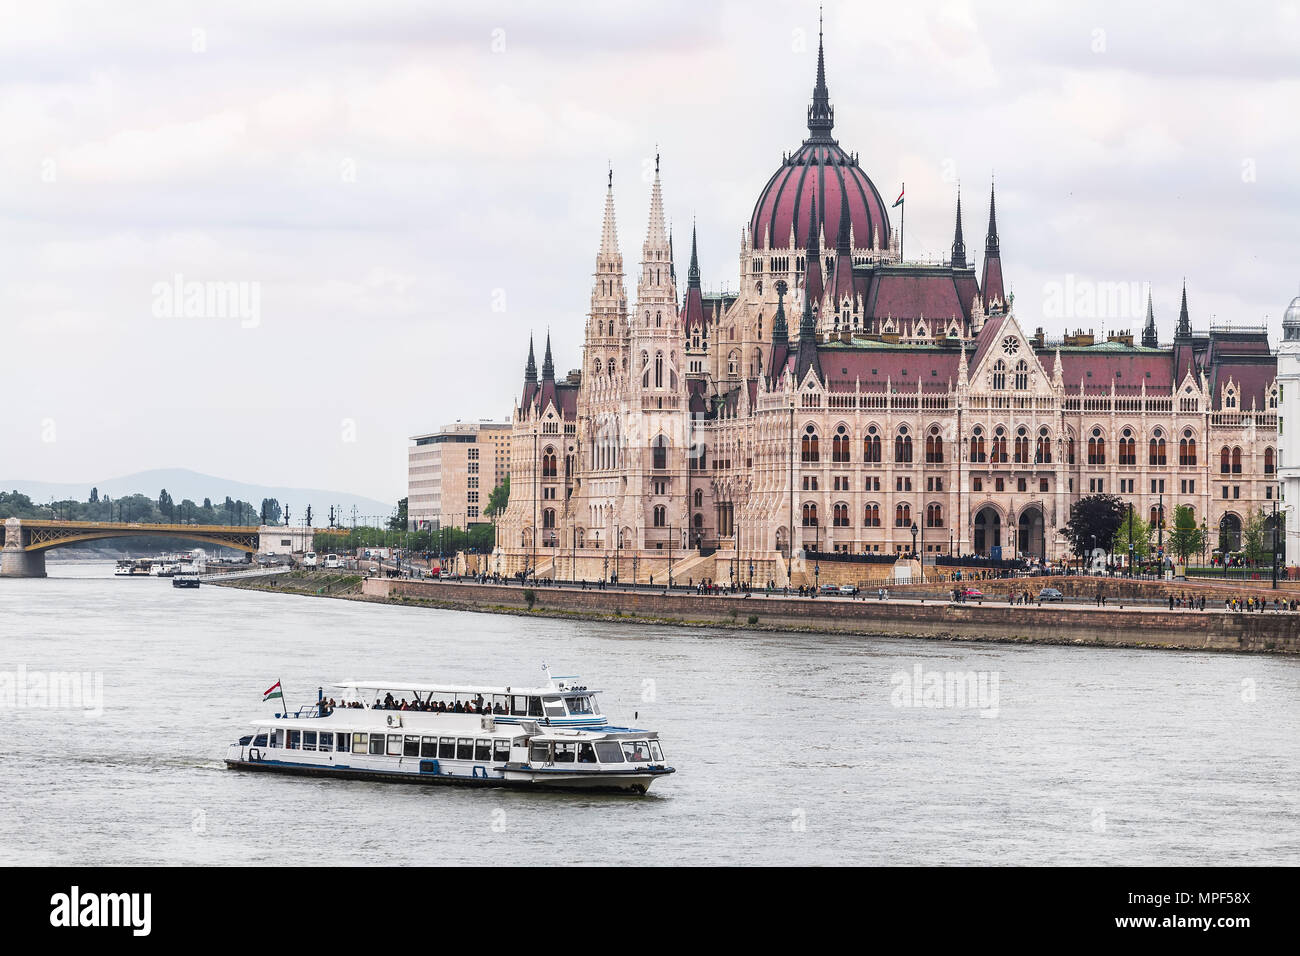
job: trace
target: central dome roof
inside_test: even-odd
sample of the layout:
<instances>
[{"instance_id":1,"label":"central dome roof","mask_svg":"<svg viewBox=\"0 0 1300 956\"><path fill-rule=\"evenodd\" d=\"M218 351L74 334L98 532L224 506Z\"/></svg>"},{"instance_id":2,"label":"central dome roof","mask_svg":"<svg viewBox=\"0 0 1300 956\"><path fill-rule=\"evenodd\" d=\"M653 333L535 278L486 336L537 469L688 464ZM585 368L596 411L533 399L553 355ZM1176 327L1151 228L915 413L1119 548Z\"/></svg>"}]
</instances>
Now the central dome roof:
<instances>
[{"instance_id":1,"label":"central dome roof","mask_svg":"<svg viewBox=\"0 0 1300 956\"><path fill-rule=\"evenodd\" d=\"M833 113L825 81L824 60L821 41L819 36L817 79L808 113L809 136L798 151L787 158L767 183L754 208L750 224L752 242L756 248L788 249L793 226L796 248L805 248L808 242L809 210L814 195L823 238L829 247L834 248L839 232L843 193L847 193L847 203L855 248L868 248L877 240L886 247L890 239L890 226L885 204L875 186L858 165L856 158L845 152L832 137Z\"/></svg>"}]
</instances>

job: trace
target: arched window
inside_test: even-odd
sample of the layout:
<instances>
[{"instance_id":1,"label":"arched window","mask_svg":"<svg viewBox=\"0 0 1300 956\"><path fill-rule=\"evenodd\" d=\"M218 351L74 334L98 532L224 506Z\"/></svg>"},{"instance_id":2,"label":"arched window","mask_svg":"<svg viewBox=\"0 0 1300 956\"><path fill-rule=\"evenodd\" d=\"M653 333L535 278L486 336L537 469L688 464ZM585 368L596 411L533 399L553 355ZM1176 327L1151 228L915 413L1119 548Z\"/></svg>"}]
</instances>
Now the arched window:
<instances>
[{"instance_id":1,"label":"arched window","mask_svg":"<svg viewBox=\"0 0 1300 956\"><path fill-rule=\"evenodd\" d=\"M1045 426L1040 428L1036 443L1035 458L1035 463L1046 464L1052 463L1052 450L1050 434L1048 429Z\"/></svg>"},{"instance_id":2,"label":"arched window","mask_svg":"<svg viewBox=\"0 0 1300 956\"><path fill-rule=\"evenodd\" d=\"M1231 460L1231 470L1233 474L1241 474L1241 451L1240 447L1235 447L1232 449Z\"/></svg>"},{"instance_id":3,"label":"arched window","mask_svg":"<svg viewBox=\"0 0 1300 956\"><path fill-rule=\"evenodd\" d=\"M819 461L819 439L814 425L808 425L801 440L801 460L806 463L814 463Z\"/></svg>"},{"instance_id":4,"label":"arched window","mask_svg":"<svg viewBox=\"0 0 1300 956\"><path fill-rule=\"evenodd\" d=\"M869 427L866 436L864 436L864 446L863 459L864 463L881 463L881 441L875 425Z\"/></svg>"},{"instance_id":5,"label":"arched window","mask_svg":"<svg viewBox=\"0 0 1300 956\"><path fill-rule=\"evenodd\" d=\"M894 459L896 463L911 463L913 459L912 456L912 442L906 426L900 426L899 431L895 439L895 448Z\"/></svg>"},{"instance_id":6,"label":"arched window","mask_svg":"<svg viewBox=\"0 0 1300 956\"><path fill-rule=\"evenodd\" d=\"M697 488L694 492L694 507L699 508L703 506L703 491Z\"/></svg>"},{"instance_id":7,"label":"arched window","mask_svg":"<svg viewBox=\"0 0 1300 956\"><path fill-rule=\"evenodd\" d=\"M1026 361L1022 359L1016 365L1014 371L1014 387L1016 390L1023 391L1028 389L1029 381L1029 370Z\"/></svg>"},{"instance_id":8,"label":"arched window","mask_svg":"<svg viewBox=\"0 0 1300 956\"><path fill-rule=\"evenodd\" d=\"M1028 433L1026 428L1022 426L1017 431L1014 442L1013 457L1014 462L1024 464L1029 463L1030 459Z\"/></svg>"},{"instance_id":9,"label":"arched window","mask_svg":"<svg viewBox=\"0 0 1300 956\"><path fill-rule=\"evenodd\" d=\"M1151 506L1149 513L1149 526L1153 531L1163 527L1163 510L1161 505L1157 504Z\"/></svg>"},{"instance_id":10,"label":"arched window","mask_svg":"<svg viewBox=\"0 0 1300 956\"><path fill-rule=\"evenodd\" d=\"M653 468L656 470L663 470L667 468L666 454L667 446L667 440L665 436L660 435L655 438L652 449L653 453Z\"/></svg>"},{"instance_id":11,"label":"arched window","mask_svg":"<svg viewBox=\"0 0 1300 956\"><path fill-rule=\"evenodd\" d=\"M1006 463L1008 460L1007 443L1007 436L1005 430L1002 426L998 426L995 430L991 444L991 454L990 461L994 463Z\"/></svg>"},{"instance_id":12,"label":"arched window","mask_svg":"<svg viewBox=\"0 0 1300 956\"><path fill-rule=\"evenodd\" d=\"M666 526L666 507L662 505L656 505L653 510L653 526L661 528Z\"/></svg>"},{"instance_id":13,"label":"arched window","mask_svg":"<svg viewBox=\"0 0 1300 956\"><path fill-rule=\"evenodd\" d=\"M1126 465L1136 465L1136 459L1135 440L1132 432L1128 427L1122 430L1119 442L1119 463L1121 466Z\"/></svg>"},{"instance_id":14,"label":"arched window","mask_svg":"<svg viewBox=\"0 0 1300 956\"><path fill-rule=\"evenodd\" d=\"M879 504L868 504L865 506L864 523L864 527L880 527L881 524L880 519Z\"/></svg>"},{"instance_id":15,"label":"arched window","mask_svg":"<svg viewBox=\"0 0 1300 956\"><path fill-rule=\"evenodd\" d=\"M1180 466L1195 466L1197 462L1196 443L1193 433L1190 428L1185 430L1180 441L1179 458L1179 462Z\"/></svg>"},{"instance_id":16,"label":"arched window","mask_svg":"<svg viewBox=\"0 0 1300 956\"><path fill-rule=\"evenodd\" d=\"M927 506L926 513L926 527L931 528L943 528L943 523L942 506L936 503L932 503Z\"/></svg>"},{"instance_id":17,"label":"arched window","mask_svg":"<svg viewBox=\"0 0 1300 956\"><path fill-rule=\"evenodd\" d=\"M895 527L900 528L907 528L911 525L910 504L900 504L896 506L895 521Z\"/></svg>"},{"instance_id":18,"label":"arched window","mask_svg":"<svg viewBox=\"0 0 1300 956\"><path fill-rule=\"evenodd\" d=\"M984 463L986 459L985 437L981 428L977 426L974 430L970 442L970 463Z\"/></svg>"},{"instance_id":19,"label":"arched window","mask_svg":"<svg viewBox=\"0 0 1300 956\"><path fill-rule=\"evenodd\" d=\"M993 390L1006 390L1006 365L1000 358L994 365L992 370L991 383Z\"/></svg>"},{"instance_id":20,"label":"arched window","mask_svg":"<svg viewBox=\"0 0 1300 956\"><path fill-rule=\"evenodd\" d=\"M554 509L544 509L542 513L543 525L543 529L551 529L555 528L555 513Z\"/></svg>"},{"instance_id":21,"label":"arched window","mask_svg":"<svg viewBox=\"0 0 1300 956\"><path fill-rule=\"evenodd\" d=\"M1088 465L1105 465L1105 440L1100 428L1094 428L1088 440Z\"/></svg>"},{"instance_id":22,"label":"arched window","mask_svg":"<svg viewBox=\"0 0 1300 956\"><path fill-rule=\"evenodd\" d=\"M615 361L613 358L609 358L607 365L607 371L608 375L613 376L616 370Z\"/></svg>"},{"instance_id":23,"label":"arched window","mask_svg":"<svg viewBox=\"0 0 1300 956\"><path fill-rule=\"evenodd\" d=\"M1067 439L1066 443L1067 453L1067 463L1072 465L1075 464L1075 438L1071 434Z\"/></svg>"},{"instance_id":24,"label":"arched window","mask_svg":"<svg viewBox=\"0 0 1300 956\"><path fill-rule=\"evenodd\" d=\"M557 457L553 447L548 446L544 451L542 459L542 478L553 478L557 476Z\"/></svg>"},{"instance_id":25,"label":"arched window","mask_svg":"<svg viewBox=\"0 0 1300 956\"><path fill-rule=\"evenodd\" d=\"M833 527L850 527L849 507L846 503L836 503L833 507Z\"/></svg>"},{"instance_id":26,"label":"arched window","mask_svg":"<svg viewBox=\"0 0 1300 956\"><path fill-rule=\"evenodd\" d=\"M663 357L662 352L656 352L654 368L654 384L657 389L663 386Z\"/></svg>"},{"instance_id":27,"label":"arched window","mask_svg":"<svg viewBox=\"0 0 1300 956\"><path fill-rule=\"evenodd\" d=\"M1220 470L1221 474L1231 474L1231 451L1226 445L1221 449L1220 460Z\"/></svg>"},{"instance_id":28,"label":"arched window","mask_svg":"<svg viewBox=\"0 0 1300 956\"><path fill-rule=\"evenodd\" d=\"M938 426L933 426L927 436L925 450L925 460L927 464L938 464L943 463L943 441Z\"/></svg>"},{"instance_id":29,"label":"arched window","mask_svg":"<svg viewBox=\"0 0 1300 956\"><path fill-rule=\"evenodd\" d=\"M1157 428L1154 433L1149 443L1149 465L1164 467L1167 463L1166 446L1166 442L1161 429Z\"/></svg>"},{"instance_id":30,"label":"arched window","mask_svg":"<svg viewBox=\"0 0 1300 956\"><path fill-rule=\"evenodd\" d=\"M849 437L845 425L839 425L832 440L833 444L832 453L832 462L839 463L846 463L850 461L849 442Z\"/></svg>"},{"instance_id":31,"label":"arched window","mask_svg":"<svg viewBox=\"0 0 1300 956\"><path fill-rule=\"evenodd\" d=\"M817 505L814 503L804 503L802 510L802 521L803 527L816 527L818 523L817 514Z\"/></svg>"},{"instance_id":32,"label":"arched window","mask_svg":"<svg viewBox=\"0 0 1300 956\"><path fill-rule=\"evenodd\" d=\"M1273 474L1275 470L1275 453L1273 447L1266 447L1264 457L1264 474Z\"/></svg>"}]
</instances>

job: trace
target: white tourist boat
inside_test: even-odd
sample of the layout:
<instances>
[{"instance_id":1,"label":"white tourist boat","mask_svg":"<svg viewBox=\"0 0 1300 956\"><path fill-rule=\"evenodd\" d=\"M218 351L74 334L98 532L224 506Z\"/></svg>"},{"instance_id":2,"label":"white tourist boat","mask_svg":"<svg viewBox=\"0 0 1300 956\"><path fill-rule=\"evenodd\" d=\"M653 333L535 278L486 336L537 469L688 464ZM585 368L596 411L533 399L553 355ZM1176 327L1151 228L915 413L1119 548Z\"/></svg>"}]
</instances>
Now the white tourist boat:
<instances>
[{"instance_id":1,"label":"white tourist boat","mask_svg":"<svg viewBox=\"0 0 1300 956\"><path fill-rule=\"evenodd\" d=\"M534 719L508 723L494 714L376 708L359 697L331 708L324 698L292 715L274 715L253 721L253 732L228 747L226 765L234 769L397 782L533 789L608 791L644 794L656 778L675 772L666 765L657 732L606 726L596 729L544 726Z\"/></svg>"}]
</instances>

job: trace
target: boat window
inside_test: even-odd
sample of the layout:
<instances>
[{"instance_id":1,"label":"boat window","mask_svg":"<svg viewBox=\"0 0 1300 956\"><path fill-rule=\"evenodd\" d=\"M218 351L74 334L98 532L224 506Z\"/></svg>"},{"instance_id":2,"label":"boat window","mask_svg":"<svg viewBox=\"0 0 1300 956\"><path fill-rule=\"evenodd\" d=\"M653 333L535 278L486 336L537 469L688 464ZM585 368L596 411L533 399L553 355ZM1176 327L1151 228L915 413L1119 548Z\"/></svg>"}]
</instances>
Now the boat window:
<instances>
[{"instance_id":1,"label":"boat window","mask_svg":"<svg viewBox=\"0 0 1300 956\"><path fill-rule=\"evenodd\" d=\"M597 759L593 745L588 742L583 742L579 744L578 755L578 762L583 763L596 763Z\"/></svg>"},{"instance_id":2,"label":"boat window","mask_svg":"<svg viewBox=\"0 0 1300 956\"><path fill-rule=\"evenodd\" d=\"M489 739L477 739L475 743L475 753L474 758L476 762L489 762L491 758L492 741Z\"/></svg>"},{"instance_id":3,"label":"boat window","mask_svg":"<svg viewBox=\"0 0 1300 956\"><path fill-rule=\"evenodd\" d=\"M493 758L495 762L505 762L509 760L510 745L508 741L499 739L494 742L494 756Z\"/></svg>"},{"instance_id":4,"label":"boat window","mask_svg":"<svg viewBox=\"0 0 1300 956\"><path fill-rule=\"evenodd\" d=\"M549 746L547 743L533 742L530 749L530 762L534 764L545 764L549 762Z\"/></svg>"},{"instance_id":5,"label":"boat window","mask_svg":"<svg viewBox=\"0 0 1300 956\"><path fill-rule=\"evenodd\" d=\"M420 736L405 736L404 744L403 755L409 757L418 757L420 754Z\"/></svg>"},{"instance_id":6,"label":"boat window","mask_svg":"<svg viewBox=\"0 0 1300 956\"><path fill-rule=\"evenodd\" d=\"M388 734L387 755L392 756L401 756L403 752L403 740L402 735L394 734Z\"/></svg>"},{"instance_id":7,"label":"boat window","mask_svg":"<svg viewBox=\"0 0 1300 956\"><path fill-rule=\"evenodd\" d=\"M439 759L455 759L455 738L449 737L440 737L439 755Z\"/></svg>"},{"instance_id":8,"label":"boat window","mask_svg":"<svg viewBox=\"0 0 1300 956\"><path fill-rule=\"evenodd\" d=\"M352 752L357 753L366 753L368 748L368 734L358 732L353 734L352 741Z\"/></svg>"},{"instance_id":9,"label":"boat window","mask_svg":"<svg viewBox=\"0 0 1300 956\"><path fill-rule=\"evenodd\" d=\"M521 716L526 716L528 712L527 709L527 697L519 695L513 695L511 698L510 711L512 715Z\"/></svg>"},{"instance_id":10,"label":"boat window","mask_svg":"<svg viewBox=\"0 0 1300 956\"><path fill-rule=\"evenodd\" d=\"M319 744L318 749L321 751L332 751L334 748L334 736L333 732L320 732L319 737Z\"/></svg>"},{"instance_id":11,"label":"boat window","mask_svg":"<svg viewBox=\"0 0 1300 956\"><path fill-rule=\"evenodd\" d=\"M600 763L625 763L622 750L618 742L612 741L602 741L595 744Z\"/></svg>"},{"instance_id":12,"label":"boat window","mask_svg":"<svg viewBox=\"0 0 1300 956\"><path fill-rule=\"evenodd\" d=\"M384 734L371 734L369 744L369 753L373 755L383 755L384 751Z\"/></svg>"},{"instance_id":13,"label":"boat window","mask_svg":"<svg viewBox=\"0 0 1300 956\"><path fill-rule=\"evenodd\" d=\"M555 762L560 763L571 763L576 761L577 744L565 742L555 744Z\"/></svg>"},{"instance_id":14,"label":"boat window","mask_svg":"<svg viewBox=\"0 0 1300 956\"><path fill-rule=\"evenodd\" d=\"M623 741L622 746L625 756L628 762L644 762L649 760L649 751L647 741Z\"/></svg>"},{"instance_id":15,"label":"boat window","mask_svg":"<svg viewBox=\"0 0 1300 956\"><path fill-rule=\"evenodd\" d=\"M273 748L279 748L283 747L284 740L283 735L285 731L278 729L273 731L271 736L270 745Z\"/></svg>"},{"instance_id":16,"label":"boat window","mask_svg":"<svg viewBox=\"0 0 1300 956\"><path fill-rule=\"evenodd\" d=\"M494 694L491 698L491 702L493 713L507 714L509 711L510 697L506 695L500 695Z\"/></svg>"},{"instance_id":17,"label":"boat window","mask_svg":"<svg viewBox=\"0 0 1300 956\"><path fill-rule=\"evenodd\" d=\"M317 742L317 731L304 731L302 734L302 749L306 751L315 751Z\"/></svg>"},{"instance_id":18,"label":"boat window","mask_svg":"<svg viewBox=\"0 0 1300 956\"><path fill-rule=\"evenodd\" d=\"M541 707L541 698L537 697L530 697L528 700L529 705L528 712L528 716L533 717L542 717L543 713Z\"/></svg>"},{"instance_id":19,"label":"boat window","mask_svg":"<svg viewBox=\"0 0 1300 956\"><path fill-rule=\"evenodd\" d=\"M437 737L427 736L421 739L421 747L420 756L424 758L437 758Z\"/></svg>"},{"instance_id":20,"label":"boat window","mask_svg":"<svg viewBox=\"0 0 1300 956\"><path fill-rule=\"evenodd\" d=\"M339 732L337 736L337 750L340 752L349 752L350 736L347 732Z\"/></svg>"},{"instance_id":21,"label":"boat window","mask_svg":"<svg viewBox=\"0 0 1300 956\"><path fill-rule=\"evenodd\" d=\"M593 711L588 697L584 696L567 698L569 713L576 715L590 715Z\"/></svg>"},{"instance_id":22,"label":"boat window","mask_svg":"<svg viewBox=\"0 0 1300 956\"><path fill-rule=\"evenodd\" d=\"M562 717L566 716L565 708L562 699L558 697L547 697L542 699L545 707L545 715L548 717Z\"/></svg>"},{"instance_id":23,"label":"boat window","mask_svg":"<svg viewBox=\"0 0 1300 956\"><path fill-rule=\"evenodd\" d=\"M287 749L301 749L301 731L295 730L289 730Z\"/></svg>"},{"instance_id":24,"label":"boat window","mask_svg":"<svg viewBox=\"0 0 1300 956\"><path fill-rule=\"evenodd\" d=\"M267 735L264 733L256 736L253 743L257 747L267 747Z\"/></svg>"},{"instance_id":25,"label":"boat window","mask_svg":"<svg viewBox=\"0 0 1300 956\"><path fill-rule=\"evenodd\" d=\"M659 740L651 740L649 743L651 755L652 759L657 762L662 762L664 758L661 746Z\"/></svg>"},{"instance_id":26,"label":"boat window","mask_svg":"<svg viewBox=\"0 0 1300 956\"><path fill-rule=\"evenodd\" d=\"M456 758L460 760L473 760L473 738L457 738Z\"/></svg>"}]
</instances>

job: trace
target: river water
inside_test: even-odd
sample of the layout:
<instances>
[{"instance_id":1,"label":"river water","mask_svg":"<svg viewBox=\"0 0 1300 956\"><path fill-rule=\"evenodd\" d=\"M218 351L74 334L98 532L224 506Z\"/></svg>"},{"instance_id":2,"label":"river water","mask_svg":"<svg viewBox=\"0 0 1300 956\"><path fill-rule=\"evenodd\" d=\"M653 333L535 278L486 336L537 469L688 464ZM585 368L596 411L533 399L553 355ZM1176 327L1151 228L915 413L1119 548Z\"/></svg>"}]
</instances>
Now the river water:
<instances>
[{"instance_id":1,"label":"river water","mask_svg":"<svg viewBox=\"0 0 1300 956\"><path fill-rule=\"evenodd\" d=\"M968 644L578 622L394 607L218 588L178 591L163 580L114 580L111 565L51 563L45 580L0 580L0 680L53 672L85 672L102 677L102 714L11 698L0 704L6 734L0 765L0 862L38 864L400 864L501 866L514 863L1253 864L1300 863L1299 659L1070 647ZM604 692L599 701L612 720L658 729L676 774L658 781L647 797L538 794L324 780L232 772L222 763L225 747L266 711L261 692L280 678L293 708L334 680L394 677L443 682L535 684L543 662ZM947 673L974 673L977 700L918 694L908 707L908 682L930 688Z\"/></svg>"}]
</instances>

